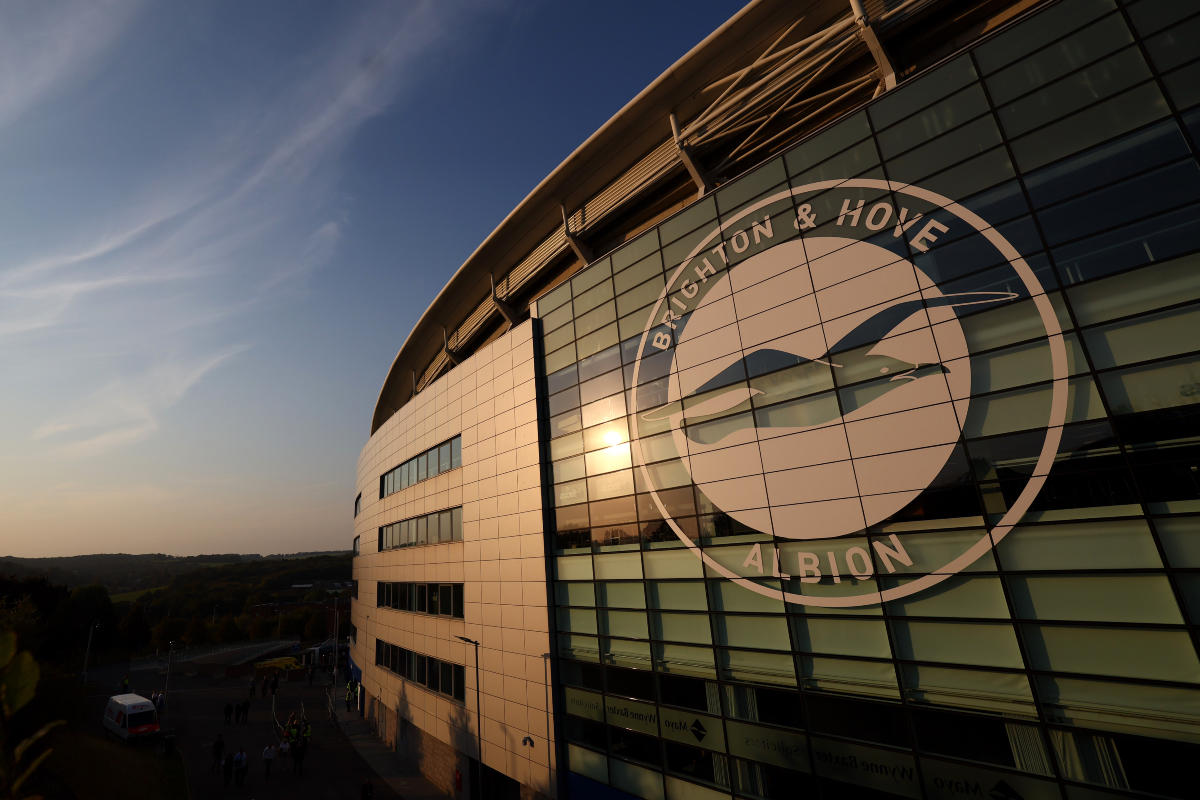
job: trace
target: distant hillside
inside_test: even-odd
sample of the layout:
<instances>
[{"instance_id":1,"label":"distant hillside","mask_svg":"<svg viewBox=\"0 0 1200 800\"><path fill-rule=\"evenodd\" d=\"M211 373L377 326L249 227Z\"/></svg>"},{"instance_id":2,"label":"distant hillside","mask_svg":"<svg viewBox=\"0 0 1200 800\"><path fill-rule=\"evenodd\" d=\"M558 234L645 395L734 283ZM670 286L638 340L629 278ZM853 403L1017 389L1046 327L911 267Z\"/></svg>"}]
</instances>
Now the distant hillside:
<instances>
[{"instance_id":1,"label":"distant hillside","mask_svg":"<svg viewBox=\"0 0 1200 800\"><path fill-rule=\"evenodd\" d=\"M104 586L112 596L170 585L177 577L202 568L256 562L298 559L343 555L345 551L327 551L269 555L220 554L180 557L161 554L100 554L47 558L0 557L0 574L21 577L44 575L53 582L71 588L95 584Z\"/></svg>"}]
</instances>

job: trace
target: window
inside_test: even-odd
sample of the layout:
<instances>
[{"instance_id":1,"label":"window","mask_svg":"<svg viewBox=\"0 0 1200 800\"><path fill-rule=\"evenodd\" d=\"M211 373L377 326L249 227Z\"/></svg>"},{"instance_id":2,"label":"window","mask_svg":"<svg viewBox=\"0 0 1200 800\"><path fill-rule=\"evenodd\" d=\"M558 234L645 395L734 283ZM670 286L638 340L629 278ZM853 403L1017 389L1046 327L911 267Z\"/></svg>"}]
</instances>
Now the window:
<instances>
[{"instance_id":1,"label":"window","mask_svg":"<svg viewBox=\"0 0 1200 800\"><path fill-rule=\"evenodd\" d=\"M464 584L433 584L390 582L379 582L377 593L377 607L454 617L460 619L464 618Z\"/></svg>"},{"instance_id":2,"label":"window","mask_svg":"<svg viewBox=\"0 0 1200 800\"><path fill-rule=\"evenodd\" d=\"M354 504L354 517L357 517L361 511L362 496L361 491L356 498Z\"/></svg>"},{"instance_id":3,"label":"window","mask_svg":"<svg viewBox=\"0 0 1200 800\"><path fill-rule=\"evenodd\" d=\"M352 544L352 551L355 557L360 554L360 537L355 537Z\"/></svg>"},{"instance_id":4,"label":"window","mask_svg":"<svg viewBox=\"0 0 1200 800\"><path fill-rule=\"evenodd\" d=\"M415 484L461 466L461 436L457 436L415 457L394 468L380 477L380 498L388 496Z\"/></svg>"},{"instance_id":5,"label":"window","mask_svg":"<svg viewBox=\"0 0 1200 800\"><path fill-rule=\"evenodd\" d=\"M420 545L463 540L462 523L462 507L442 511L390 524L379 528L379 551Z\"/></svg>"},{"instance_id":6,"label":"window","mask_svg":"<svg viewBox=\"0 0 1200 800\"><path fill-rule=\"evenodd\" d=\"M447 695L460 702L465 702L465 668L461 665L454 664L417 653L377 639L376 644L375 664L405 679L425 686L431 690Z\"/></svg>"}]
</instances>

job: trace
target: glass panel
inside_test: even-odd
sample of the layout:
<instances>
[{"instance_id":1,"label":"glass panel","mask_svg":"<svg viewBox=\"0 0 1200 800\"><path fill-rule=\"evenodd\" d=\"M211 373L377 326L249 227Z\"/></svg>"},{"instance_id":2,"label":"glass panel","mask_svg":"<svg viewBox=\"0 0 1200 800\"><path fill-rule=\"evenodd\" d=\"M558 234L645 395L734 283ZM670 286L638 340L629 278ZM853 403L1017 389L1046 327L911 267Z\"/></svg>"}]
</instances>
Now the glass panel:
<instances>
[{"instance_id":1,"label":"glass panel","mask_svg":"<svg viewBox=\"0 0 1200 800\"><path fill-rule=\"evenodd\" d=\"M901 665L900 670L909 702L914 703L955 707L1008 715L1037 716L1033 695L1027 678L1022 674L960 670L926 666Z\"/></svg>"},{"instance_id":2,"label":"glass panel","mask_svg":"<svg viewBox=\"0 0 1200 800\"><path fill-rule=\"evenodd\" d=\"M1200 664L1188 633L1181 631L1069 627L1025 624L1022 628L1032 668L1045 670L1183 682L1200 683Z\"/></svg>"},{"instance_id":3,"label":"glass panel","mask_svg":"<svg viewBox=\"0 0 1200 800\"><path fill-rule=\"evenodd\" d=\"M1162 71L1166 71L1187 61L1193 59L1196 55L1194 43L1200 34L1200 18L1193 18L1181 24L1146 40L1145 44L1156 66Z\"/></svg>"},{"instance_id":4,"label":"glass panel","mask_svg":"<svg viewBox=\"0 0 1200 800\"><path fill-rule=\"evenodd\" d=\"M879 133L877 137L880 149L885 159L890 159L896 155L926 142L988 111L988 103L981 87L974 85L916 114L905 121ZM958 63L965 63L966 69L973 71L968 59L961 59Z\"/></svg>"},{"instance_id":5,"label":"glass panel","mask_svg":"<svg viewBox=\"0 0 1200 800\"><path fill-rule=\"evenodd\" d=\"M1129 48L1043 88L1033 94L999 109L997 114L1007 136L1015 137L1044 124L1150 78L1149 69L1137 48Z\"/></svg>"},{"instance_id":6,"label":"glass panel","mask_svg":"<svg viewBox=\"0 0 1200 800\"><path fill-rule=\"evenodd\" d=\"M545 322L550 312L557 308L570 299L571 295L570 285L565 283L537 300L538 316Z\"/></svg>"},{"instance_id":7,"label":"glass panel","mask_svg":"<svg viewBox=\"0 0 1200 800\"><path fill-rule=\"evenodd\" d=\"M580 272L571 280L572 293L577 299L590 289L612 275L611 260L606 258L596 262ZM581 313L577 301L576 306L576 314Z\"/></svg>"},{"instance_id":8,"label":"glass panel","mask_svg":"<svg viewBox=\"0 0 1200 800\"><path fill-rule=\"evenodd\" d=\"M713 619L718 643L731 646L779 650L792 650L785 617L714 615Z\"/></svg>"},{"instance_id":9,"label":"glass panel","mask_svg":"<svg viewBox=\"0 0 1200 800\"><path fill-rule=\"evenodd\" d=\"M1171 567L1200 567L1200 517L1186 517L1173 519L1155 519L1155 527Z\"/></svg>"},{"instance_id":10,"label":"glass panel","mask_svg":"<svg viewBox=\"0 0 1200 800\"><path fill-rule=\"evenodd\" d=\"M641 612L601 610L598 614L600 623L601 634L630 638L645 639L649 638L646 614Z\"/></svg>"},{"instance_id":11,"label":"glass panel","mask_svg":"<svg viewBox=\"0 0 1200 800\"><path fill-rule=\"evenodd\" d=\"M1161 568L1162 564L1147 524L1141 520L1118 520L1016 528L997 545L996 550L1006 570L1102 569Z\"/></svg>"},{"instance_id":12,"label":"glass panel","mask_svg":"<svg viewBox=\"0 0 1200 800\"><path fill-rule=\"evenodd\" d=\"M995 667L1021 668L1023 664L1015 633L1009 624L960 623L893 621L891 625L898 657L907 660L956 663Z\"/></svg>"},{"instance_id":13,"label":"glass panel","mask_svg":"<svg viewBox=\"0 0 1200 800\"><path fill-rule=\"evenodd\" d=\"M872 121L877 129L886 128L909 114L915 109L921 108L976 80L977 76L970 58L963 56L894 90L870 106L869 111Z\"/></svg>"},{"instance_id":14,"label":"glass panel","mask_svg":"<svg viewBox=\"0 0 1200 800\"><path fill-rule=\"evenodd\" d=\"M1166 116L1169 112L1166 102L1156 86L1150 82L1036 131L1012 142L1011 148L1020 168L1024 171L1035 169L1050 162Z\"/></svg>"},{"instance_id":15,"label":"glass panel","mask_svg":"<svg viewBox=\"0 0 1200 800\"><path fill-rule=\"evenodd\" d=\"M1056 723L1162 737L1195 739L1200 730L1200 691L1173 687L1144 686L1044 676L1035 676L1038 692L1047 709L1049 720Z\"/></svg>"},{"instance_id":16,"label":"glass panel","mask_svg":"<svg viewBox=\"0 0 1200 800\"><path fill-rule=\"evenodd\" d=\"M597 585L597 591L596 595L599 605L607 607L626 608L646 608L645 592L641 582L602 582Z\"/></svg>"},{"instance_id":17,"label":"glass panel","mask_svg":"<svg viewBox=\"0 0 1200 800\"><path fill-rule=\"evenodd\" d=\"M943 581L934 586L899 600L886 602L888 613L898 616L963 617L1008 619L1009 613L1002 586L998 578L989 576L956 576ZM882 581L885 589L902 586L916 579L883 577Z\"/></svg>"},{"instance_id":18,"label":"glass panel","mask_svg":"<svg viewBox=\"0 0 1200 800\"><path fill-rule=\"evenodd\" d=\"M590 609L566 608L557 608L558 630L565 632L596 634L597 630L596 612Z\"/></svg>"},{"instance_id":19,"label":"glass panel","mask_svg":"<svg viewBox=\"0 0 1200 800\"><path fill-rule=\"evenodd\" d=\"M667 582L655 581L647 584L651 606L655 608L704 611L708 609L703 582ZM646 553L647 578L654 577L653 572L662 572L651 565L659 566L650 556L659 556L667 553ZM690 553L680 554L694 561L699 561Z\"/></svg>"},{"instance_id":20,"label":"glass panel","mask_svg":"<svg viewBox=\"0 0 1200 800\"><path fill-rule=\"evenodd\" d=\"M1116 9L1116 4L1111 0L1067 0L1054 5L1027 21L975 48L975 56L983 72L988 74L1044 46L1089 21Z\"/></svg>"},{"instance_id":21,"label":"glass panel","mask_svg":"<svg viewBox=\"0 0 1200 800\"><path fill-rule=\"evenodd\" d=\"M791 654L766 653L732 650L718 650L718 663L721 675L724 679L759 684L796 686L796 681L794 664Z\"/></svg>"},{"instance_id":22,"label":"glass panel","mask_svg":"<svg viewBox=\"0 0 1200 800\"><path fill-rule=\"evenodd\" d=\"M1156 310L1162 307L1200 298L1200 256L1193 255L1149 266L1068 289L1067 294L1074 312L1081 325L1088 325L1135 314Z\"/></svg>"},{"instance_id":23,"label":"glass panel","mask_svg":"<svg viewBox=\"0 0 1200 800\"><path fill-rule=\"evenodd\" d=\"M1098 621L1105 622L1140 622L1182 625L1183 621L1167 578L1161 575L1075 576L1009 576L1008 581L1017 615L1026 619Z\"/></svg>"},{"instance_id":24,"label":"glass panel","mask_svg":"<svg viewBox=\"0 0 1200 800\"><path fill-rule=\"evenodd\" d=\"M707 645L712 643L712 635L707 614L687 614L654 612L650 615L653 628L653 635L655 639L677 642L682 642Z\"/></svg>"},{"instance_id":25,"label":"glass panel","mask_svg":"<svg viewBox=\"0 0 1200 800\"><path fill-rule=\"evenodd\" d=\"M1101 383L1107 395L1114 414L1126 414L1192 404L1200 401L1200 393L1195 387L1200 384L1200 362L1194 355L1181 359L1112 372L1100 376Z\"/></svg>"},{"instance_id":26,"label":"glass panel","mask_svg":"<svg viewBox=\"0 0 1200 800\"><path fill-rule=\"evenodd\" d=\"M1111 15L1061 40L1018 63L988 77L986 81L993 102L999 104L1043 86L1061 76L1133 42L1133 38L1120 15Z\"/></svg>"},{"instance_id":27,"label":"glass panel","mask_svg":"<svg viewBox=\"0 0 1200 800\"><path fill-rule=\"evenodd\" d=\"M1169 356L1182 352L1200 350L1200 305L1194 305L1114 323L1085 331L1083 335L1095 367L1100 369Z\"/></svg>"},{"instance_id":28,"label":"glass panel","mask_svg":"<svg viewBox=\"0 0 1200 800\"><path fill-rule=\"evenodd\" d=\"M797 617L792 619L796 637L796 648L805 652L884 658L892 657L886 630L882 621L807 617L802 618Z\"/></svg>"}]
</instances>

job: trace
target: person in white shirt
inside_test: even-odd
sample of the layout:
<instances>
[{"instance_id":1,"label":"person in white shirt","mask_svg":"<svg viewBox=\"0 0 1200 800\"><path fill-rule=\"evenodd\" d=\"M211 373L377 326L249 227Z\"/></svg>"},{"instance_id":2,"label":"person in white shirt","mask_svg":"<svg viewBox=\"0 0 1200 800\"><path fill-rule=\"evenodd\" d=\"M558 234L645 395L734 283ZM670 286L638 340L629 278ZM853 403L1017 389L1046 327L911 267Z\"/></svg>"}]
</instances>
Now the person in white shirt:
<instances>
[{"instance_id":1,"label":"person in white shirt","mask_svg":"<svg viewBox=\"0 0 1200 800\"><path fill-rule=\"evenodd\" d=\"M290 745L288 740L284 739L280 744L277 751L281 764L281 768L286 770L287 760L290 750Z\"/></svg>"},{"instance_id":2,"label":"person in white shirt","mask_svg":"<svg viewBox=\"0 0 1200 800\"><path fill-rule=\"evenodd\" d=\"M272 762L276 754L276 750L273 744L269 744L263 751L262 758L264 765L264 775L265 779L269 779Z\"/></svg>"}]
</instances>

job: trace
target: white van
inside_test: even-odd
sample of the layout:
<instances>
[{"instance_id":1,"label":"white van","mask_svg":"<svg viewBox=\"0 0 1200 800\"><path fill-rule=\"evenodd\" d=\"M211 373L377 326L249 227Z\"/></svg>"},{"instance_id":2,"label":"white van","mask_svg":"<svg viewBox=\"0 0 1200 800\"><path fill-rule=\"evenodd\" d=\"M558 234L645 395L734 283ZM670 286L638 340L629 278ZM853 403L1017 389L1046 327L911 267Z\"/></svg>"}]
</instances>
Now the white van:
<instances>
[{"instance_id":1,"label":"white van","mask_svg":"<svg viewBox=\"0 0 1200 800\"><path fill-rule=\"evenodd\" d=\"M103 721L105 729L122 739L134 739L159 733L159 725L154 706L147 698L134 694L112 696L108 702Z\"/></svg>"}]
</instances>

